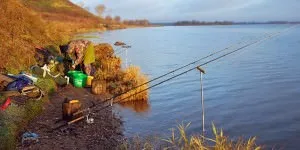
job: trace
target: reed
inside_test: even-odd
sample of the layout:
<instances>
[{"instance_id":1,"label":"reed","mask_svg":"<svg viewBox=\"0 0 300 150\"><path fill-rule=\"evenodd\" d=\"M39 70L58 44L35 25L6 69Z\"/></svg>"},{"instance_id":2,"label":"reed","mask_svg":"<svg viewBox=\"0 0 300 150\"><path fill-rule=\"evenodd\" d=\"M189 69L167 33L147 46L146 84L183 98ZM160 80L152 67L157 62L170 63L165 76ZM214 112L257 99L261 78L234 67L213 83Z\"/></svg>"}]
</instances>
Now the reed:
<instances>
[{"instance_id":1,"label":"reed","mask_svg":"<svg viewBox=\"0 0 300 150\"><path fill-rule=\"evenodd\" d=\"M175 150L261 150L263 147L256 145L256 137L250 138L247 140L240 138L236 140L233 140L229 137L224 135L223 131L216 128L214 124L212 124L212 131L214 136L213 138L209 138L202 135L197 135L187 136L186 131L190 125L190 123L186 124L182 124L178 125L176 130L171 128L171 136L167 139L161 139L160 142L153 140L148 140L149 138L143 140L139 137L135 137L131 142L126 141L120 145L119 149L124 150L131 149L135 150L139 149L150 150L154 149Z\"/></svg>"}]
</instances>

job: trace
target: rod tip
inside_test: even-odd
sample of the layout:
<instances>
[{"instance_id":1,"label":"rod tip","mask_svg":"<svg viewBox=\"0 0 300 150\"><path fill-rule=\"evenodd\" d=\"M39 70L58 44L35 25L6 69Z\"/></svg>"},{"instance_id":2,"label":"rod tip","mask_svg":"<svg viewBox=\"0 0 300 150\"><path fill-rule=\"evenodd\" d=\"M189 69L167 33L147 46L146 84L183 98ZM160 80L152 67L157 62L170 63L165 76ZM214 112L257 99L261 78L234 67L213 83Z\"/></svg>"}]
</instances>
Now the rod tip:
<instances>
[{"instance_id":1,"label":"rod tip","mask_svg":"<svg viewBox=\"0 0 300 150\"><path fill-rule=\"evenodd\" d=\"M205 74L206 74L206 71L202 68L199 66L197 66L197 69L201 72Z\"/></svg>"}]
</instances>

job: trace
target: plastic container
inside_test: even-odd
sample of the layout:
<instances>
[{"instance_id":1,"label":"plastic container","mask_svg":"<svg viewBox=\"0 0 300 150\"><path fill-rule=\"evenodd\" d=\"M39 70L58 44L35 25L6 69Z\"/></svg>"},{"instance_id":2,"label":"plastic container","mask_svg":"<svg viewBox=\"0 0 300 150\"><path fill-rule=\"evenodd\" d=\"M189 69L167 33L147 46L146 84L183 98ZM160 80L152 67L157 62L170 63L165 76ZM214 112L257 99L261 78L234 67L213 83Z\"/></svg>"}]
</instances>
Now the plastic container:
<instances>
[{"instance_id":1,"label":"plastic container","mask_svg":"<svg viewBox=\"0 0 300 150\"><path fill-rule=\"evenodd\" d=\"M95 78L92 76L88 76L87 79L86 86L90 87L92 84L92 80Z\"/></svg>"},{"instance_id":2,"label":"plastic container","mask_svg":"<svg viewBox=\"0 0 300 150\"><path fill-rule=\"evenodd\" d=\"M77 73L73 75L72 79L74 87L81 88L86 86L87 79L87 75L86 75L82 73Z\"/></svg>"},{"instance_id":3,"label":"plastic container","mask_svg":"<svg viewBox=\"0 0 300 150\"><path fill-rule=\"evenodd\" d=\"M68 71L67 76L69 77L69 81L73 84L74 83L73 80L73 76L77 74L78 74L82 73L80 74L84 73L82 71L72 70L73 71Z\"/></svg>"}]
</instances>

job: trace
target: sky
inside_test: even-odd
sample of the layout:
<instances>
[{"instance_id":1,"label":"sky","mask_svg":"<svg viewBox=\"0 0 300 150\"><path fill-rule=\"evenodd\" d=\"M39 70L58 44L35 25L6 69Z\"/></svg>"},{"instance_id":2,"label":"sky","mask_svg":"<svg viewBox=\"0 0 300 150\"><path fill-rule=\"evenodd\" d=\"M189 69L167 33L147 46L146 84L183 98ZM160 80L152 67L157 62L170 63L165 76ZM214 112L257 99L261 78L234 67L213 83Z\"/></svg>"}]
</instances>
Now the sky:
<instances>
[{"instance_id":1,"label":"sky","mask_svg":"<svg viewBox=\"0 0 300 150\"><path fill-rule=\"evenodd\" d=\"M104 14L114 16L119 15L123 19L147 19L153 22L172 22L186 20L213 21L288 21L300 21L300 0L70 0L73 2L78 4L83 2L85 8L94 13L95 13L95 5L104 4L107 9Z\"/></svg>"}]
</instances>

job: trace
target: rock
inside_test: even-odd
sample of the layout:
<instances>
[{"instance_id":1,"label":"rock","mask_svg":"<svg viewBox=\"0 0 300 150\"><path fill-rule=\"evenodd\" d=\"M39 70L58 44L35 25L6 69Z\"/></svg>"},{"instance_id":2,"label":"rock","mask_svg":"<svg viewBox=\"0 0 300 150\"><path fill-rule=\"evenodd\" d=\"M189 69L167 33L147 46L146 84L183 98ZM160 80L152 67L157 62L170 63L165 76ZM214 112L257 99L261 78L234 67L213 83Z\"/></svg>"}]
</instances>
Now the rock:
<instances>
[{"instance_id":1,"label":"rock","mask_svg":"<svg viewBox=\"0 0 300 150\"><path fill-rule=\"evenodd\" d=\"M122 46L126 45L124 42L118 41L117 42L116 41L114 45L117 46Z\"/></svg>"}]
</instances>

